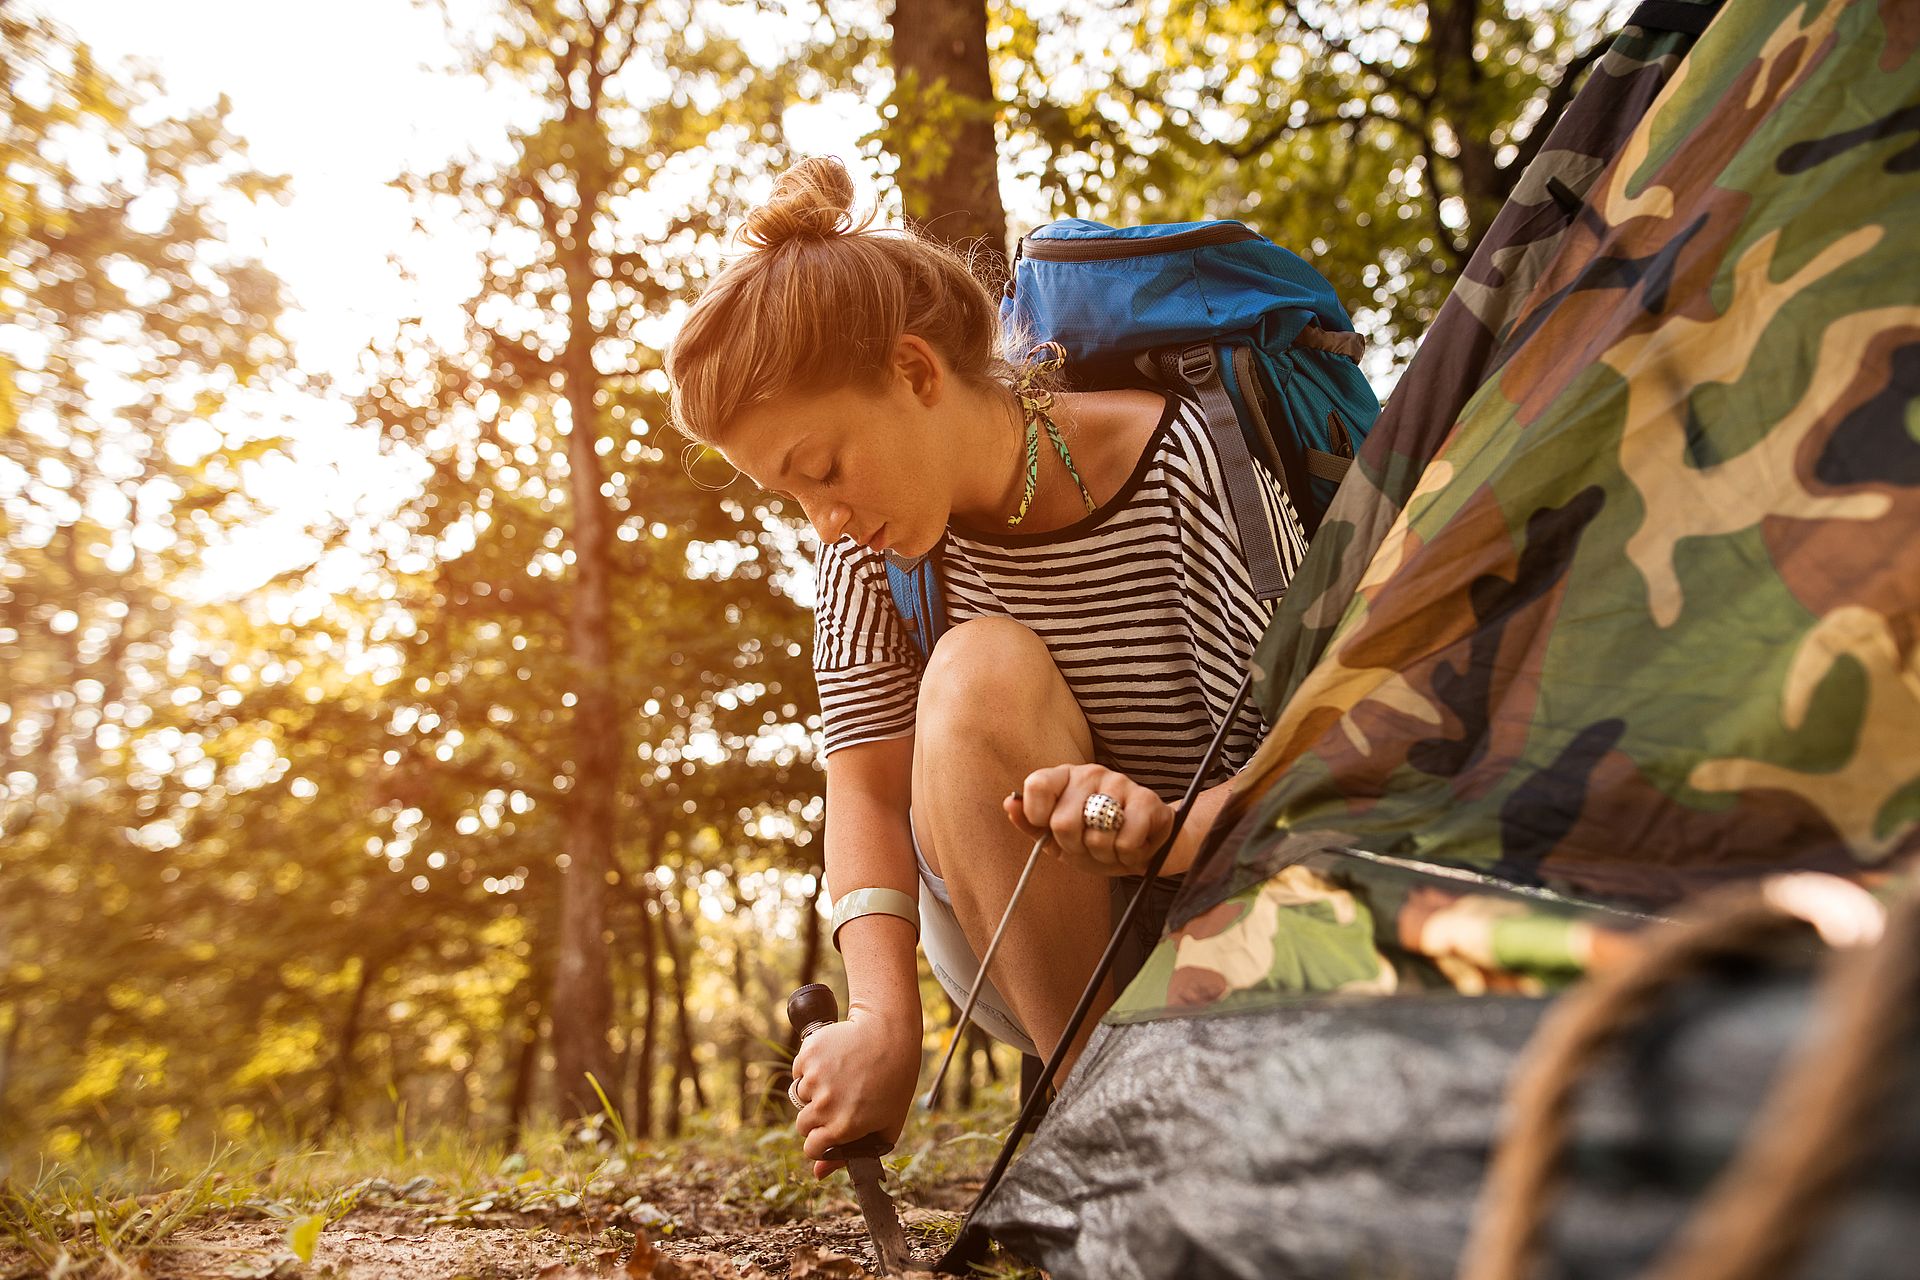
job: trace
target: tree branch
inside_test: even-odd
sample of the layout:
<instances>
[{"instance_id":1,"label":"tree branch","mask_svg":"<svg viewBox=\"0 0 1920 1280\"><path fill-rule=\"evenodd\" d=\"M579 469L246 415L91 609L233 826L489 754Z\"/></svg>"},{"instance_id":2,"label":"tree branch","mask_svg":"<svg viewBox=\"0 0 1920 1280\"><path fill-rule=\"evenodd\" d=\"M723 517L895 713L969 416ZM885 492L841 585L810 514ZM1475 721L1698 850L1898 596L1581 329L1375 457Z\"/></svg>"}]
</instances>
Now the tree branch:
<instances>
[{"instance_id":1,"label":"tree branch","mask_svg":"<svg viewBox=\"0 0 1920 1280\"><path fill-rule=\"evenodd\" d=\"M543 230L549 243L557 243L560 237L557 210L541 186L537 177L522 177L516 185L517 194L523 195L534 203L538 212Z\"/></svg>"},{"instance_id":2,"label":"tree branch","mask_svg":"<svg viewBox=\"0 0 1920 1280\"><path fill-rule=\"evenodd\" d=\"M605 42L610 55L598 65L599 77L604 80L618 74L637 47L637 28L649 5L636 0L627 0L618 6L606 32L610 38Z\"/></svg>"},{"instance_id":3,"label":"tree branch","mask_svg":"<svg viewBox=\"0 0 1920 1280\"><path fill-rule=\"evenodd\" d=\"M1282 138L1294 133L1342 122L1348 119L1357 121L1368 117L1364 116L1348 118L1340 116L1336 113L1324 114L1311 115L1298 123L1282 123L1227 149L1227 154L1236 161L1244 161L1272 146Z\"/></svg>"},{"instance_id":4,"label":"tree branch","mask_svg":"<svg viewBox=\"0 0 1920 1280\"><path fill-rule=\"evenodd\" d=\"M608 73L600 59L609 27L595 24L590 16L587 20L588 37L585 45L578 55L585 63L587 74L587 100L584 110L597 116L604 82ZM568 101L571 107L571 96L569 92Z\"/></svg>"}]
</instances>

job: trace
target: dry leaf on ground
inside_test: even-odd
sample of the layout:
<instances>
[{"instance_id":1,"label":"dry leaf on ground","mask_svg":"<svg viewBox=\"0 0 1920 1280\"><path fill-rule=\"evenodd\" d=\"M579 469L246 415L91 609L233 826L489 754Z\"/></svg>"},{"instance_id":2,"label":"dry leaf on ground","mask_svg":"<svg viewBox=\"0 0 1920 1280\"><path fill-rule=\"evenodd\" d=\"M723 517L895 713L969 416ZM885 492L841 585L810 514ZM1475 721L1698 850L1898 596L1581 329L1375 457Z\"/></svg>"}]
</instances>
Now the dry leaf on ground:
<instances>
[{"instance_id":1,"label":"dry leaf on ground","mask_svg":"<svg viewBox=\"0 0 1920 1280\"><path fill-rule=\"evenodd\" d=\"M868 1273L860 1263L847 1256L812 1247L804 1247L793 1252L790 1273L791 1280L866 1280Z\"/></svg>"},{"instance_id":2,"label":"dry leaf on ground","mask_svg":"<svg viewBox=\"0 0 1920 1280\"><path fill-rule=\"evenodd\" d=\"M655 1248L642 1232L619 1274L626 1280L768 1280L765 1272L751 1261L742 1263L723 1254L705 1251L680 1255L669 1255Z\"/></svg>"}]
</instances>

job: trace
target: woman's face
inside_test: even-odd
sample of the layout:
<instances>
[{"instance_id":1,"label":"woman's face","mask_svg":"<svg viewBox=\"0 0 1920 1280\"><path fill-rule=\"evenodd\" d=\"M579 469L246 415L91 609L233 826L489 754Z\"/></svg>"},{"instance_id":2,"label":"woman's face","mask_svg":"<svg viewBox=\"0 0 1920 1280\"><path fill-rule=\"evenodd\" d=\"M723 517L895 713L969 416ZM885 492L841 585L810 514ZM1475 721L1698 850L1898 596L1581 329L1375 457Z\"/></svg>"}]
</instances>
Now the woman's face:
<instances>
[{"instance_id":1,"label":"woman's face","mask_svg":"<svg viewBox=\"0 0 1920 1280\"><path fill-rule=\"evenodd\" d=\"M740 413L718 446L730 463L766 490L796 499L824 544L848 536L874 549L916 557L935 546L951 517L951 468L940 445L946 437L939 427L948 390L955 386L929 348L916 337L901 339L909 349L880 389L854 388L776 399Z\"/></svg>"}]
</instances>

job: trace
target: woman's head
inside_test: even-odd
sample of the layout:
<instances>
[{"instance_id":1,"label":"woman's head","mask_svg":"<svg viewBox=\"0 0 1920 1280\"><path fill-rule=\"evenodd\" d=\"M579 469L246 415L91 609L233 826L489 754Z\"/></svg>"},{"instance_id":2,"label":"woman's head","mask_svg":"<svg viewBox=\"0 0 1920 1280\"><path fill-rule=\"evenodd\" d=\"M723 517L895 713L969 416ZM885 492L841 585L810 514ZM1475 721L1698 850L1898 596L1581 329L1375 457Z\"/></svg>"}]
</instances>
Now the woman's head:
<instances>
[{"instance_id":1,"label":"woman's head","mask_svg":"<svg viewBox=\"0 0 1920 1280\"><path fill-rule=\"evenodd\" d=\"M948 511L932 509L949 497L940 466L949 442L936 429L960 402L974 401L1008 378L994 301L955 253L910 231L878 229L852 215L853 182L838 160L805 159L782 176L770 201L749 215L742 235L751 252L727 265L696 302L667 356L674 422L688 436L716 448L763 486L797 495L822 537L870 538L889 522L888 545L915 554L945 526Z\"/></svg>"}]
</instances>

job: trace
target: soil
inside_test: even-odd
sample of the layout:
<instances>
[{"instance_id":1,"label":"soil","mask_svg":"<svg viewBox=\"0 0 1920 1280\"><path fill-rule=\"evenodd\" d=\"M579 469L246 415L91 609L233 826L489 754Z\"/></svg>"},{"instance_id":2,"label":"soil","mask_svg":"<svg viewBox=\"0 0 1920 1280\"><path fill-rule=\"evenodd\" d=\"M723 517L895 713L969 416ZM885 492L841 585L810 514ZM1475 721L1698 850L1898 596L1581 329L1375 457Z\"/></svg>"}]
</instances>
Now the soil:
<instances>
[{"instance_id":1,"label":"soil","mask_svg":"<svg viewBox=\"0 0 1920 1280\"><path fill-rule=\"evenodd\" d=\"M692 1175L682 1179L639 1179L620 1188L626 1199L505 1210L474 1202L452 1203L402 1189L363 1194L353 1209L324 1227L304 1263L290 1249L287 1221L266 1216L214 1215L190 1224L127 1266L95 1263L60 1272L64 1278L137 1276L154 1280L567 1280L601 1277L618 1280L853 1280L871 1273L875 1257L862 1219L838 1176L808 1214L807 1205L756 1205L723 1180ZM950 1241L978 1183L955 1179L898 1197L902 1219L917 1258L930 1267ZM16 1280L52 1274L0 1245L0 1279Z\"/></svg>"}]
</instances>

